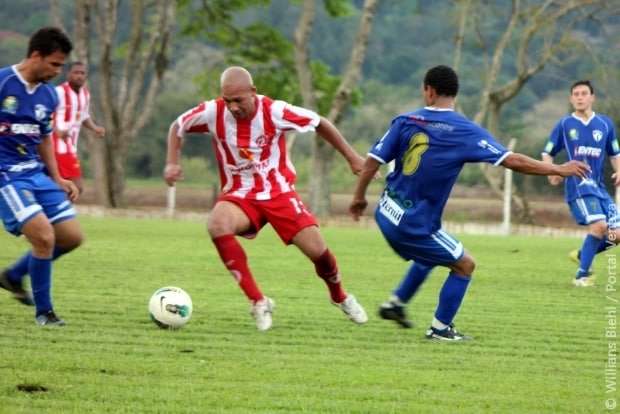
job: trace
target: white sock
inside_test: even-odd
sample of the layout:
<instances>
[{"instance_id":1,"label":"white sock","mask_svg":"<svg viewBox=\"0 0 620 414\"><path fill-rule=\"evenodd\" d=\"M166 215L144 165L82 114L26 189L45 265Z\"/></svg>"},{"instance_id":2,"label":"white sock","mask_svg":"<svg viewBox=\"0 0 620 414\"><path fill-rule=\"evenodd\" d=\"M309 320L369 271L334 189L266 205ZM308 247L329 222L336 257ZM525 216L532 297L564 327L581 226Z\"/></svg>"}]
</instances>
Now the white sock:
<instances>
[{"instance_id":1,"label":"white sock","mask_svg":"<svg viewBox=\"0 0 620 414\"><path fill-rule=\"evenodd\" d=\"M405 303L401 301L399 297L395 295L392 295L389 300L391 302L399 306L403 306L407 305Z\"/></svg>"},{"instance_id":2,"label":"white sock","mask_svg":"<svg viewBox=\"0 0 620 414\"><path fill-rule=\"evenodd\" d=\"M436 329L439 330L443 330L447 328L448 328L448 326L437 319L435 318L433 318L431 326Z\"/></svg>"}]
</instances>

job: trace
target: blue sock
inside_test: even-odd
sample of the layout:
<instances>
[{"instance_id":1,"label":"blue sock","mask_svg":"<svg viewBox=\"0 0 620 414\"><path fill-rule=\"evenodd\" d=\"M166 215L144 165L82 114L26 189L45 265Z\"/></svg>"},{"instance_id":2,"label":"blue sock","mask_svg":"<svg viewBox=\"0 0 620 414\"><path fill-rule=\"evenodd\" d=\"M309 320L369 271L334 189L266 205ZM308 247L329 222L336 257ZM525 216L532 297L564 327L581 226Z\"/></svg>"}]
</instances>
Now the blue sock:
<instances>
[{"instance_id":1,"label":"blue sock","mask_svg":"<svg viewBox=\"0 0 620 414\"><path fill-rule=\"evenodd\" d=\"M51 280L52 260L51 258L43 259L32 256L29 262L29 267L28 271L31 276L32 291L36 308L36 315L39 315L53 309L52 306L50 290L51 290Z\"/></svg>"},{"instance_id":2,"label":"blue sock","mask_svg":"<svg viewBox=\"0 0 620 414\"><path fill-rule=\"evenodd\" d=\"M15 283L21 282L22 278L28 273L29 269L29 261L32 256L30 251L29 251L16 261L12 266L7 269L8 279ZM59 247L55 247L53 253L52 260L55 260L67 252Z\"/></svg>"},{"instance_id":3,"label":"blue sock","mask_svg":"<svg viewBox=\"0 0 620 414\"><path fill-rule=\"evenodd\" d=\"M413 296L425 280L433 268L433 266L428 266L417 263L413 263L412 265L402 280L398 288L394 292L401 302L407 303Z\"/></svg>"},{"instance_id":4,"label":"blue sock","mask_svg":"<svg viewBox=\"0 0 620 414\"><path fill-rule=\"evenodd\" d=\"M597 246L596 254L600 253L614 246L615 244L612 242L606 237L604 237L601 241L598 247Z\"/></svg>"},{"instance_id":5,"label":"blue sock","mask_svg":"<svg viewBox=\"0 0 620 414\"><path fill-rule=\"evenodd\" d=\"M439 299L439 303L435 314L435 318L446 325L450 325L452 322L461 304L471 279L470 277L469 277L451 272L445 282L440 292Z\"/></svg>"},{"instance_id":6,"label":"blue sock","mask_svg":"<svg viewBox=\"0 0 620 414\"><path fill-rule=\"evenodd\" d=\"M580 266L576 274L576 278L584 277L588 275L591 266L595 255L597 252L603 241L604 243L606 239L600 239L590 234L588 234L584 240L581 250L580 255Z\"/></svg>"}]
</instances>

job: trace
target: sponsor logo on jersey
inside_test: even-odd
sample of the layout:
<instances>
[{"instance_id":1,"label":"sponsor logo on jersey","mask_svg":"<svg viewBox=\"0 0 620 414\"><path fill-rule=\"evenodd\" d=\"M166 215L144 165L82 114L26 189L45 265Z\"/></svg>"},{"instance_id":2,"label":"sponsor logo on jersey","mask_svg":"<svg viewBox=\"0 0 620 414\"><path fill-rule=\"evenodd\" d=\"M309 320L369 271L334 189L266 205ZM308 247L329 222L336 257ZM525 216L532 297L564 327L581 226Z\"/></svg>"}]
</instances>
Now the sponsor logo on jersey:
<instances>
[{"instance_id":1,"label":"sponsor logo on jersey","mask_svg":"<svg viewBox=\"0 0 620 414\"><path fill-rule=\"evenodd\" d=\"M577 129L573 128L569 130L569 136L570 140L578 140L579 138L579 134Z\"/></svg>"},{"instance_id":2,"label":"sponsor logo on jersey","mask_svg":"<svg viewBox=\"0 0 620 414\"><path fill-rule=\"evenodd\" d=\"M269 167L269 160L264 160L259 162L251 161L242 166L237 166L229 165L229 168L232 174L238 174L244 171L253 169L257 171L266 171Z\"/></svg>"},{"instance_id":3,"label":"sponsor logo on jersey","mask_svg":"<svg viewBox=\"0 0 620 414\"><path fill-rule=\"evenodd\" d=\"M603 137L603 132L600 130L593 130L592 135L594 139L596 142L600 142Z\"/></svg>"},{"instance_id":4,"label":"sponsor logo on jersey","mask_svg":"<svg viewBox=\"0 0 620 414\"><path fill-rule=\"evenodd\" d=\"M45 106L41 104L37 104L34 109L35 117L38 121L43 121L47 115L48 110Z\"/></svg>"},{"instance_id":5,"label":"sponsor logo on jersey","mask_svg":"<svg viewBox=\"0 0 620 414\"><path fill-rule=\"evenodd\" d=\"M239 148L239 154L241 158L253 161L254 157L252 151L248 148Z\"/></svg>"},{"instance_id":6,"label":"sponsor logo on jersey","mask_svg":"<svg viewBox=\"0 0 620 414\"><path fill-rule=\"evenodd\" d=\"M16 97L14 96L8 96L3 100L2 105L2 111L5 112L12 114L16 114L18 106L18 101Z\"/></svg>"},{"instance_id":7,"label":"sponsor logo on jersey","mask_svg":"<svg viewBox=\"0 0 620 414\"><path fill-rule=\"evenodd\" d=\"M489 151L494 154L500 154L502 151L498 149L492 145L486 140L483 139L478 142L478 146Z\"/></svg>"},{"instance_id":8,"label":"sponsor logo on jersey","mask_svg":"<svg viewBox=\"0 0 620 414\"><path fill-rule=\"evenodd\" d=\"M592 147L586 146L577 146L574 151L575 156L585 156L589 157L598 158L601 156L602 150L601 148Z\"/></svg>"},{"instance_id":9,"label":"sponsor logo on jersey","mask_svg":"<svg viewBox=\"0 0 620 414\"><path fill-rule=\"evenodd\" d=\"M397 226L398 226L404 214L405 210L399 206L397 202L392 199L384 193L384 194L379 201L379 212L384 216L392 223Z\"/></svg>"},{"instance_id":10,"label":"sponsor logo on jersey","mask_svg":"<svg viewBox=\"0 0 620 414\"><path fill-rule=\"evenodd\" d=\"M15 123L10 125L10 131L12 134L35 135L40 135L40 126L37 124L25 124Z\"/></svg>"}]
</instances>

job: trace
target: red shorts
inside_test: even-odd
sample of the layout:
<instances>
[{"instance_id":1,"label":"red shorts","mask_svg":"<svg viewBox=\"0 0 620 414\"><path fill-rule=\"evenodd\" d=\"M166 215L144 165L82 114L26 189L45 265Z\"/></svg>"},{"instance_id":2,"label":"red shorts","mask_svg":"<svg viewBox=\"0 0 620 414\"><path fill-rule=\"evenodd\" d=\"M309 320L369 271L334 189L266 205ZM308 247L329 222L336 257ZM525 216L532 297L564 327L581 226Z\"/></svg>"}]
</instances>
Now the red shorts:
<instances>
[{"instance_id":1,"label":"red shorts","mask_svg":"<svg viewBox=\"0 0 620 414\"><path fill-rule=\"evenodd\" d=\"M82 174L79 161L76 155L71 153L60 154L56 153L55 155L58 167L59 172L61 176L66 179L80 178Z\"/></svg>"},{"instance_id":2,"label":"red shorts","mask_svg":"<svg viewBox=\"0 0 620 414\"><path fill-rule=\"evenodd\" d=\"M248 238L254 238L258 232L266 223L270 223L279 236L285 244L291 244L293 238L303 229L310 226L318 226L317 222L313 215L307 210L296 192L287 192L279 195L273 199L269 200L252 200L244 199L228 195L221 195L217 200L232 202L242 209L251 222L252 228L241 236Z\"/></svg>"}]
</instances>

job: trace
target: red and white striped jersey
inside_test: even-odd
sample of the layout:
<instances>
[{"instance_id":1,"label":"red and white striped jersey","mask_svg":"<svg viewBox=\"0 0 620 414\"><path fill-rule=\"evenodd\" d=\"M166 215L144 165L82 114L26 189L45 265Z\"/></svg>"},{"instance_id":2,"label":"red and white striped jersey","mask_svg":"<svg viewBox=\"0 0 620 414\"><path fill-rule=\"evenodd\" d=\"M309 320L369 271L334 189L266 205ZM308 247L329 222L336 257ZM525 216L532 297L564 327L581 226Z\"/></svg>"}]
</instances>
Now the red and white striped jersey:
<instances>
[{"instance_id":1,"label":"red and white striped jersey","mask_svg":"<svg viewBox=\"0 0 620 414\"><path fill-rule=\"evenodd\" d=\"M55 88L60 102L54 115L54 127L68 132L66 139L60 139L54 132L53 137L55 151L59 154L64 154L68 153L77 154L77 147L80 129L83 121L89 118L90 93L84 85L77 94L72 88L66 81Z\"/></svg>"},{"instance_id":2,"label":"red and white striped jersey","mask_svg":"<svg viewBox=\"0 0 620 414\"><path fill-rule=\"evenodd\" d=\"M222 98L206 101L187 111L177 118L179 130L178 134L181 138L186 133L200 133L211 134L213 146L218 164L222 193L241 198L260 200L269 200L282 193L293 191L296 177L296 172L286 152L285 132L292 130L300 132L314 131L320 122L320 116L312 111L291 105L283 101L273 100L266 96L256 95L256 112L252 117L238 121L227 108Z\"/></svg>"}]
</instances>

